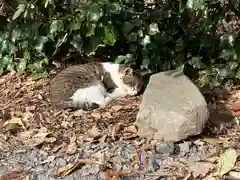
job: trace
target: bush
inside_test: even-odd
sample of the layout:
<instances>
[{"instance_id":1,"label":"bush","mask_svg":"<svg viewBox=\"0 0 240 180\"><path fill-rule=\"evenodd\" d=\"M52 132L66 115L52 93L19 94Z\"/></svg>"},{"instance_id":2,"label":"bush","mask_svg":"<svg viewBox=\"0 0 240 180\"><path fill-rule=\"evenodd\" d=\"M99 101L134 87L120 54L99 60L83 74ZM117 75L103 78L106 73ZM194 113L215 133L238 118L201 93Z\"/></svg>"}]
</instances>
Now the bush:
<instances>
[{"instance_id":1,"label":"bush","mask_svg":"<svg viewBox=\"0 0 240 180\"><path fill-rule=\"evenodd\" d=\"M238 21L240 0L231 1L225 2L221 0L180 0L176 1L164 0L154 0L149 3L145 0L48 0L19 0L9 2L10 7L7 16L7 22L0 34L0 71L3 72L15 70L21 73L30 71L39 74L47 74L47 68L56 57L66 56L71 53L77 53L88 56L91 55L105 58L109 57L114 61L118 63L131 64L142 70L152 73L175 68L183 71L200 85L209 85L218 86L225 82L228 78L240 78L239 64L240 50L240 37L237 31L238 27Z\"/></svg>"}]
</instances>

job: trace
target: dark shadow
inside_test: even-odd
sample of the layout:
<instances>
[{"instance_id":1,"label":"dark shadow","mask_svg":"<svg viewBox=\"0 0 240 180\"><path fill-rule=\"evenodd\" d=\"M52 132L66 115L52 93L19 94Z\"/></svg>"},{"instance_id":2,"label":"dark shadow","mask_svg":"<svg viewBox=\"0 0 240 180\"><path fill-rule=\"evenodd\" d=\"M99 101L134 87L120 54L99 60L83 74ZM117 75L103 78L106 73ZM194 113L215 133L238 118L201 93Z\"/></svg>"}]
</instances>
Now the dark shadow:
<instances>
[{"instance_id":1,"label":"dark shadow","mask_svg":"<svg viewBox=\"0 0 240 180\"><path fill-rule=\"evenodd\" d=\"M177 70L169 70L171 71L166 71L165 74L166 75L174 77L179 77L183 75L184 75L184 73Z\"/></svg>"},{"instance_id":2,"label":"dark shadow","mask_svg":"<svg viewBox=\"0 0 240 180\"><path fill-rule=\"evenodd\" d=\"M230 110L227 106L225 102L229 97L230 94L229 94L228 90L224 89L225 88L217 89L218 88L214 89L202 90L202 93L205 98L206 102L207 102L210 115L205 127L204 132L203 134L207 135L214 134L220 134L224 133L224 127L234 124L232 112Z\"/></svg>"}]
</instances>

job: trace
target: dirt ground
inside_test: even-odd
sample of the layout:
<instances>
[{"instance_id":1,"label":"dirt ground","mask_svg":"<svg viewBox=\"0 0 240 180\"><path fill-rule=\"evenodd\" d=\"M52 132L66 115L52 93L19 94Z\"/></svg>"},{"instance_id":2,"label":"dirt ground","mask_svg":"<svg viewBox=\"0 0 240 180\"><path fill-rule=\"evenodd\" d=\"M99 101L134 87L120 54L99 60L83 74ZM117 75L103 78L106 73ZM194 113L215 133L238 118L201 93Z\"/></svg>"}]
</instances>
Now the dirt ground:
<instances>
[{"instance_id":1,"label":"dirt ground","mask_svg":"<svg viewBox=\"0 0 240 180\"><path fill-rule=\"evenodd\" d=\"M55 111L50 105L48 88L49 82L49 77L36 80L30 77L17 75L12 73L0 77L0 171L0 180L13 179L56 179L126 179L207 179L224 177L229 178L236 178L239 169L239 163L236 157L239 151L239 132L238 119L230 116L225 107L240 97L237 86L229 94L224 91L204 92L211 111L213 121L208 124L204 133L196 137L192 137L184 141L173 144L169 143L160 143L153 140L143 139L137 136L137 128L134 124L139 105L141 101L141 96L135 97L127 97L114 102L104 108L91 111L78 110L73 112L67 111ZM19 161L26 164L19 167ZM224 157L231 160L231 162L224 160ZM1 167L6 168L1 174ZM17 159L21 159L15 163L11 163ZM42 169L40 174L36 169ZM30 162L37 160L35 164ZM52 162L56 164L51 166Z\"/></svg>"}]
</instances>

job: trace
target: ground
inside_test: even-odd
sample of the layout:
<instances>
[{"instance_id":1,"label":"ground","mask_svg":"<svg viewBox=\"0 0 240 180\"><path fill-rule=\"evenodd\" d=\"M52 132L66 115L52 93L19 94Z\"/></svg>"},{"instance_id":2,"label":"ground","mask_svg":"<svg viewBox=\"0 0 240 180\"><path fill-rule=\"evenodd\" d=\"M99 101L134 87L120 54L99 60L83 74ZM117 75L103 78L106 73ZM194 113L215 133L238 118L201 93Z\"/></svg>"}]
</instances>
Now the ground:
<instances>
[{"instance_id":1,"label":"ground","mask_svg":"<svg viewBox=\"0 0 240 180\"><path fill-rule=\"evenodd\" d=\"M82 110L74 111L56 111L51 107L48 89L49 81L48 77L34 80L33 78L26 76L19 76L13 73L0 77L0 153L0 180L20 179L33 179L37 180L54 179L74 180L81 179L175 179L179 178L182 179L209 179L220 175L227 174L223 177L236 177L240 166L237 160L236 155L239 150L238 141L239 127L235 125L222 125L216 128L214 123L208 123L207 130L197 137L192 137L184 141L176 143L168 142L157 142L151 139L144 139L137 136L137 128L134 123L138 110L138 106L141 101L141 96L135 97L127 97L114 102L105 108L87 112ZM230 100L218 94L215 97L212 92L206 95L211 112L220 112L223 104ZM233 161L224 161L224 158L229 160Z\"/></svg>"}]
</instances>

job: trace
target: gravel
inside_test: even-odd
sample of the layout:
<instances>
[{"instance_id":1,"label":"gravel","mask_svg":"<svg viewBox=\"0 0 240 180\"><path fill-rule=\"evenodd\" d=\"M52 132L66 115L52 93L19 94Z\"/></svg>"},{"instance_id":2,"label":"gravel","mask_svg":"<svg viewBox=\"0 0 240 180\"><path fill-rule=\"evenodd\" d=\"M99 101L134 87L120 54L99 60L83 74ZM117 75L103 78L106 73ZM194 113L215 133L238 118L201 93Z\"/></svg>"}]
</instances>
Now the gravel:
<instances>
[{"instance_id":1,"label":"gravel","mask_svg":"<svg viewBox=\"0 0 240 180\"><path fill-rule=\"evenodd\" d=\"M68 180L75 180L79 179L83 180L92 179L100 179L101 165L97 164L86 164L82 167L66 177L59 177L53 176L57 173L58 169L67 165L80 157L86 158L92 154L104 153L107 155L114 155L109 157L109 161L111 161L113 170L118 171L122 169L127 163L127 167L132 166L130 165L136 158L136 153L133 145L131 144L120 142L116 142L111 145L107 143L99 144L100 145L92 144L84 145L78 149L77 153L70 156L65 155L57 157L41 150L37 149L20 149L10 152L0 154L0 176L12 171L15 170L23 169L30 172L33 180L53 180L57 179ZM155 150L148 151L140 150L138 151L140 164L140 169L141 169L148 173L159 172L167 172L172 162L177 158L185 157L190 162L192 162L203 159L205 157L210 155L215 152L215 148L208 146L197 146L189 141L177 144L170 143L158 143L155 148ZM179 149L179 152L173 152L174 148ZM135 178L125 177L125 179L137 179ZM147 165L146 169L144 170L144 165Z\"/></svg>"}]
</instances>

